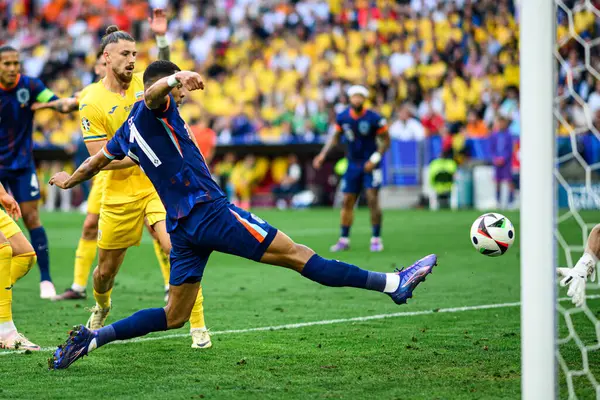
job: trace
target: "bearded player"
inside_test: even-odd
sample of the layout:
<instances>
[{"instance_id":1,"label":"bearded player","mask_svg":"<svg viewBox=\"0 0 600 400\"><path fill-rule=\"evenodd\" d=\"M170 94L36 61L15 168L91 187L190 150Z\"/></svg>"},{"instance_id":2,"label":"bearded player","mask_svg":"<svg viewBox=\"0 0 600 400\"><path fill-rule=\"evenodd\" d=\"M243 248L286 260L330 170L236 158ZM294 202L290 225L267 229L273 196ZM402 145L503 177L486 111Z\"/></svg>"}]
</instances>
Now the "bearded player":
<instances>
[{"instance_id":1,"label":"bearded player","mask_svg":"<svg viewBox=\"0 0 600 400\"><path fill-rule=\"evenodd\" d=\"M173 245L171 256L171 293L167 307L141 310L127 318L97 330L92 330L80 325L71 332L65 344L60 346L49 361L50 369L63 369L90 352L110 342L142 336L151 332L180 328L189 318L205 267L212 252L218 251L264 263L292 269L309 279L327 286L340 287L353 287L387 293L396 304L404 304L416 288L431 271L437 261L436 255L430 255L418 261L410 267L394 273L382 273L364 270L346 263L322 258L309 248L294 242L286 235L255 215L231 204L213 179L187 125L182 119L175 104L186 93L181 90L203 90L203 82L197 73L181 70L169 61L156 61L144 71L145 99L135 104L129 118L99 152L85 161L71 176L65 172L58 173L49 182L65 189L70 188L93 176L104 167L113 163L121 163L128 156L144 169L159 193L168 213L168 227Z\"/></svg>"},{"instance_id":2,"label":"bearded player","mask_svg":"<svg viewBox=\"0 0 600 400\"><path fill-rule=\"evenodd\" d=\"M340 237L336 244L331 247L332 252L350 250L350 231L354 217L354 207L361 192L365 190L371 217L372 233L370 248L371 252L379 252L383 250L383 243L381 237L382 212L379 203L379 190L383 179L380 163L383 155L390 146L390 139L386 119L375 112L365 107L365 102L369 95L368 90L362 86L356 85L349 88L348 93L351 105L345 110L337 115L335 131L314 160L313 165L315 169L320 169L329 151L338 144L343 136L347 146L348 167L342 179L342 190L344 194L341 215Z\"/></svg>"},{"instance_id":3,"label":"bearded player","mask_svg":"<svg viewBox=\"0 0 600 400\"><path fill-rule=\"evenodd\" d=\"M109 166L103 195L98 224L98 265L94 271L93 276L95 305L87 324L92 329L98 329L104 325L111 308L111 294L115 277L123 261L126 251L129 247L139 245L145 219L152 228L164 251L169 253L171 246L165 225L165 209L151 183L143 172L129 158ZM114 134L126 119L135 102L142 99L144 91L141 76L133 73L137 52L134 39L127 33L119 30L116 26L111 26L102 40L100 49L107 64L106 77L91 87L80 101L81 126L85 142L90 154L96 154ZM191 320L192 348L206 348L211 346L210 337L205 327L202 307L203 297L199 291Z\"/></svg>"},{"instance_id":4,"label":"bearded player","mask_svg":"<svg viewBox=\"0 0 600 400\"><path fill-rule=\"evenodd\" d=\"M40 190L33 157L33 141L32 134L34 113L31 107L34 102L46 103L59 98L38 79L20 74L20 62L19 53L15 48L3 45L0 49L0 181L19 203L25 226L29 232L32 244L36 254L41 277L40 288L40 298L49 299L56 294L50 273L50 264L47 235L39 217L39 208ZM75 103L74 99L59 99L52 108L61 111Z\"/></svg>"},{"instance_id":5,"label":"bearded player","mask_svg":"<svg viewBox=\"0 0 600 400\"><path fill-rule=\"evenodd\" d=\"M99 217L102 195L104 190L107 172L105 171L98 174L94 179L91 191L88 196L87 207L87 213L83 224L82 235L78 243L75 256L74 277L72 285L61 294L53 297L52 301L87 299L86 289L91 269L97 254L97 242ZM161 9L156 9L150 23L150 28L155 35L159 50L158 55L159 59L168 59L170 55L169 45L165 38L167 27L166 17ZM166 292L165 301L168 297L169 266L168 255L163 250L154 231L147 225L148 230L153 238L153 246L162 274ZM100 80L106 76L106 62L102 52L98 52L94 68L94 73ZM87 86L75 96L78 100L84 98L88 90L93 87L96 83ZM54 104L50 103L35 105L31 108L46 108ZM75 111L76 107L69 111Z\"/></svg>"}]
</instances>

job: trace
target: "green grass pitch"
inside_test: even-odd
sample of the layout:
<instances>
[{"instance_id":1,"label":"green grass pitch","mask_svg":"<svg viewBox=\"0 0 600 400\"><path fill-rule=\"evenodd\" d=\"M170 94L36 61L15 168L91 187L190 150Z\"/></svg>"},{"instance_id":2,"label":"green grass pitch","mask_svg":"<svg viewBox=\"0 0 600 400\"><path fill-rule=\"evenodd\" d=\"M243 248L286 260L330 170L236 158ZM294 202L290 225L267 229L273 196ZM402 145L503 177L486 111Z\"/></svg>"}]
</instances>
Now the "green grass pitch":
<instances>
[{"instance_id":1,"label":"green grass pitch","mask_svg":"<svg viewBox=\"0 0 600 400\"><path fill-rule=\"evenodd\" d=\"M439 256L439 265L406 306L397 306L384 294L347 288L326 288L304 279L294 272L215 253L211 257L204 279L206 325L215 333L211 350L191 350L187 328L148 335L153 339L136 343L110 344L63 371L48 371L46 360L51 354L47 349L61 343L72 325L86 322L93 300L55 303L39 300L37 269L14 286L14 320L21 331L47 351L30 354L0 354L0 399L20 399L93 397L100 399L161 398L178 399L215 398L305 399L309 398L448 399L514 399L520 397L520 310L517 304L520 294L518 234L514 247L501 258L487 258L477 253L469 242L469 229L478 212L385 211L383 230L385 252L373 255L367 250L370 233L367 210L358 210L351 237L352 251L334 256L365 268L388 272L435 251ZM129 251L115 285L110 323L142 308L162 306L163 282L149 239L146 235L140 247ZM256 211L260 217L329 258L328 247L338 238L338 211L321 209L306 211ZM42 214L49 237L53 279L59 291L71 285L74 252L81 230L82 214ZM579 398L593 398L592 387L585 378L575 379ZM575 369L582 361L577 347L564 348L564 355ZM596 340L592 325L585 319L577 323L585 340ZM600 351L588 356L596 377L600 377ZM267 327L332 320L342 320L332 323L273 329ZM574 224L562 226L564 234L577 240L581 233ZM395 313L406 313L387 318L347 321L352 318ZM598 318L600 301L592 300L587 303ZM507 213L518 229L518 214ZM245 331L265 326L265 330Z\"/></svg>"}]
</instances>

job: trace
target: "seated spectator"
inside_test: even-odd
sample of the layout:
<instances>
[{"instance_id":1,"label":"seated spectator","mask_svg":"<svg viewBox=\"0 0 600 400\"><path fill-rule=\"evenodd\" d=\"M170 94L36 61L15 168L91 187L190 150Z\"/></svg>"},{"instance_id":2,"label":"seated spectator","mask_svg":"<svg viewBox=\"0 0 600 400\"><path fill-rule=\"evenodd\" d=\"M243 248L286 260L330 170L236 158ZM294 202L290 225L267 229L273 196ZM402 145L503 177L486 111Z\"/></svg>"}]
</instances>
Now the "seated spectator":
<instances>
[{"instance_id":1,"label":"seated spectator","mask_svg":"<svg viewBox=\"0 0 600 400\"><path fill-rule=\"evenodd\" d=\"M485 123L474 109L470 109L467 116L466 135L469 138L483 138L488 137L489 131Z\"/></svg>"},{"instance_id":2,"label":"seated spectator","mask_svg":"<svg viewBox=\"0 0 600 400\"><path fill-rule=\"evenodd\" d=\"M214 171L217 178L217 181L222 190L225 192L229 200L231 201L233 196L233 186L231 182L230 178L235 165L236 158L234 152L227 152L222 160L219 162L217 164Z\"/></svg>"},{"instance_id":3,"label":"seated spectator","mask_svg":"<svg viewBox=\"0 0 600 400\"><path fill-rule=\"evenodd\" d=\"M276 198L276 206L280 209L286 209L292 196L301 191L301 186L302 170L297 157L294 153L288 156L288 166L286 174L278 185L274 187L272 191Z\"/></svg>"},{"instance_id":4,"label":"seated spectator","mask_svg":"<svg viewBox=\"0 0 600 400\"><path fill-rule=\"evenodd\" d=\"M420 121L412 117L411 113L407 104L403 104L398 112L398 118L390 125L389 129L390 137L394 139L406 141L412 140L421 141L425 138L425 130Z\"/></svg>"},{"instance_id":5,"label":"seated spectator","mask_svg":"<svg viewBox=\"0 0 600 400\"><path fill-rule=\"evenodd\" d=\"M595 84L595 88L594 90L589 96L587 103L589 107L592 114L593 116L599 109L600 111L600 80L598 80Z\"/></svg>"},{"instance_id":6,"label":"seated spectator","mask_svg":"<svg viewBox=\"0 0 600 400\"><path fill-rule=\"evenodd\" d=\"M243 161L237 163L237 165L233 168L230 179L240 208L249 209L251 204L252 195L257 183L257 176L255 167L256 163L256 157L252 154L247 154Z\"/></svg>"},{"instance_id":7,"label":"seated spectator","mask_svg":"<svg viewBox=\"0 0 600 400\"><path fill-rule=\"evenodd\" d=\"M437 135L440 134L442 127L445 123L444 119L440 113L436 112L430 104L426 104L424 108L423 113L421 116L421 122L427 136ZM418 108L421 110L421 107Z\"/></svg>"}]
</instances>

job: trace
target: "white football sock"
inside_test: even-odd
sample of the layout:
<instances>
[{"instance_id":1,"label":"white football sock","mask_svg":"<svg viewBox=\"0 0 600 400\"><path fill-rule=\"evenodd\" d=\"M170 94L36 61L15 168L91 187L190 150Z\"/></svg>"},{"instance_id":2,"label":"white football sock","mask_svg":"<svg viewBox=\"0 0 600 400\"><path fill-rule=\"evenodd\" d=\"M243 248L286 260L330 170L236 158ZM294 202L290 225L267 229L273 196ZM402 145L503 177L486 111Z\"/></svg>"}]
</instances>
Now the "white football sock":
<instances>
[{"instance_id":1,"label":"white football sock","mask_svg":"<svg viewBox=\"0 0 600 400\"><path fill-rule=\"evenodd\" d=\"M13 321L7 321L9 322L0 323L0 336L3 336L11 333L16 331L16 326L15 326Z\"/></svg>"},{"instance_id":2,"label":"white football sock","mask_svg":"<svg viewBox=\"0 0 600 400\"><path fill-rule=\"evenodd\" d=\"M399 286L400 282L400 278L399 274L395 273L386 273L386 284L384 289L384 293L391 293L397 290Z\"/></svg>"},{"instance_id":3,"label":"white football sock","mask_svg":"<svg viewBox=\"0 0 600 400\"><path fill-rule=\"evenodd\" d=\"M82 293L86 291L86 286L83 286L73 283L71 287L71 289L77 292Z\"/></svg>"}]
</instances>

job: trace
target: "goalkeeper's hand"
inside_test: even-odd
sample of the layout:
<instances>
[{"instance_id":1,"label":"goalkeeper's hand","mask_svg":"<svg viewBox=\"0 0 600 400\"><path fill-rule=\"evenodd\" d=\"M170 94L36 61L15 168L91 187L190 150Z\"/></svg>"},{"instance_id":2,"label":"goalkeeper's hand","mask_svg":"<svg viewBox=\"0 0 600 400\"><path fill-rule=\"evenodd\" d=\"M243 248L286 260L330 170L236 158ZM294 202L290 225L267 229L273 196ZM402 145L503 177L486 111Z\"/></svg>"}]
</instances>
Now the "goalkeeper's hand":
<instances>
[{"instance_id":1,"label":"goalkeeper's hand","mask_svg":"<svg viewBox=\"0 0 600 400\"><path fill-rule=\"evenodd\" d=\"M568 286L567 296L571 297L572 302L575 306L580 307L585 303L585 296L586 282L589 276L594 280L595 278L595 266L588 268L588 266L578 264L572 268L558 268L558 274L564 278L560 282L560 286L564 287Z\"/></svg>"}]
</instances>

